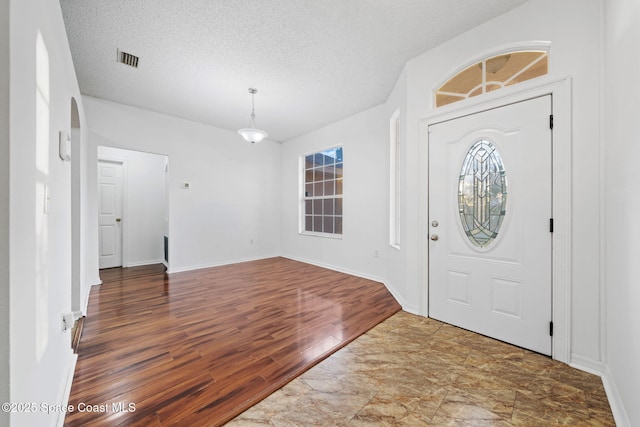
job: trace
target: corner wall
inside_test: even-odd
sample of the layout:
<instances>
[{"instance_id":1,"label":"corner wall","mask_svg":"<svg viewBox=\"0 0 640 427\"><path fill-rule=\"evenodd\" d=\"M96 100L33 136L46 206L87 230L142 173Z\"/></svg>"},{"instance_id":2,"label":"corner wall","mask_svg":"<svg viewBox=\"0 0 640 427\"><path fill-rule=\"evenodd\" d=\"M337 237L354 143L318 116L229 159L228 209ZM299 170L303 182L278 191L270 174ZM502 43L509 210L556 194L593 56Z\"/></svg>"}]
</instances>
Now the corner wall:
<instances>
[{"instance_id":1,"label":"corner wall","mask_svg":"<svg viewBox=\"0 0 640 427\"><path fill-rule=\"evenodd\" d=\"M640 114L640 59L637 53L640 48L640 3L635 0L605 0L604 4L605 70L604 88L605 98L604 110L605 134L604 148L606 159L604 175L605 185L605 259L606 312L607 316L606 331L607 392L616 399L610 399L617 423L622 426L640 426L640 407L637 402L640 391L640 311L637 306L640 302L640 268L638 262L640 258L640 227L637 214L640 209L640 200L638 196L638 160L640 156L640 129L638 125Z\"/></svg>"},{"instance_id":2,"label":"corner wall","mask_svg":"<svg viewBox=\"0 0 640 427\"><path fill-rule=\"evenodd\" d=\"M69 376L73 371L75 360L71 347L71 333L62 331L62 314L71 311L71 186L70 163L62 161L58 155L58 131L70 131L72 98L81 99L58 0L10 0L9 27L10 97L9 210L11 229L9 240L10 254L10 357L10 403L31 402L59 405L65 402ZM55 424L60 412L35 411L10 414L10 426L46 426ZM84 127L83 106L79 104L81 126Z\"/></svg>"},{"instance_id":3,"label":"corner wall","mask_svg":"<svg viewBox=\"0 0 640 427\"><path fill-rule=\"evenodd\" d=\"M385 278L387 286L395 291L394 295L406 311L416 314L420 313L420 299L410 300L406 298L410 294L407 278L408 274L407 263L407 246L409 239L408 219L415 214L407 212L408 202L416 196L408 193L407 189L411 187L408 179L414 179L408 173L407 165L411 161L407 155L407 112L407 67L405 66L393 90L386 103L386 123L388 123L386 137L387 153L389 153L390 127L390 117L399 110L399 123L398 136L400 145L399 160L399 183L400 187L399 208L399 248L391 247L389 240L390 214L388 201L386 212L386 227L383 231L386 241L384 254L385 266ZM391 167L388 158L383 170L389 182ZM389 202L391 188L388 184L385 196Z\"/></svg>"},{"instance_id":4,"label":"corner wall","mask_svg":"<svg viewBox=\"0 0 640 427\"><path fill-rule=\"evenodd\" d=\"M420 157L425 151L420 145L420 120L434 113L433 90L456 71L482 57L508 47L529 45L542 41L550 43L550 74L537 81L546 81L571 78L572 122L564 125L572 129L571 160L564 166L571 171L571 265L570 323L571 327L570 362L585 369L602 373L604 368L602 327L604 319L601 297L601 245L600 140L601 68L601 0L569 0L559 3L552 0L537 0L528 2L409 61L385 106L375 108L283 143L283 161L282 246L284 255L295 255L306 260L383 280L407 310L426 314L427 260L421 258L425 248L427 223L422 205L427 160ZM340 143L345 143L345 233L341 241L299 235L297 231L298 215L297 158L304 153ZM403 194L401 198L401 250L388 248L388 226L389 168L388 161L389 117L399 107L401 112L401 176ZM349 167L368 179L356 185L349 181ZM382 247L383 260L372 259L373 250ZM455 105L441 109L452 111ZM350 234L357 237L352 244Z\"/></svg>"},{"instance_id":5,"label":"corner wall","mask_svg":"<svg viewBox=\"0 0 640 427\"><path fill-rule=\"evenodd\" d=\"M406 248L408 293L404 297L411 301L420 299L425 287L426 263L418 257L426 235L426 218L418 217L419 205L420 180L424 175L425 162L420 159L419 121L434 112L433 90L455 72L473 61L504 47L546 40L551 43L549 76L542 79L572 78L572 159L566 167L571 169L572 189L571 247L572 251L571 340L571 361L587 369L602 371L603 363L601 356L600 255L600 196L599 191L600 173L599 142L600 128L600 69L598 65L601 51L600 28L600 0L569 0L561 2L550 0L528 1L521 6L457 37L412 60L407 64L408 90L407 171L409 175L407 189L409 196L406 207L408 226ZM455 108L454 104L441 110Z\"/></svg>"},{"instance_id":6,"label":"corner wall","mask_svg":"<svg viewBox=\"0 0 640 427\"><path fill-rule=\"evenodd\" d=\"M385 106L379 106L283 143L282 147L281 190L281 244L283 256L327 267L378 280L384 282L385 264L382 254L387 245L388 179L388 126L389 117ZM340 239L299 234L300 180L300 158L305 155L338 145L343 145L344 165L343 206L343 234Z\"/></svg>"},{"instance_id":7,"label":"corner wall","mask_svg":"<svg viewBox=\"0 0 640 427\"><path fill-rule=\"evenodd\" d=\"M603 322L600 277L601 220L600 215L600 134L601 74L599 64L601 57L601 0L569 0L559 3L552 0L537 0L528 2L425 53L408 62L386 104L285 142L282 154L282 254L384 281L406 310L426 314L427 260L420 257L425 252L427 223L422 202L425 198L426 160L420 157L426 149L420 146L420 120L434 113L433 90L453 73L475 60L503 48L546 41L551 43L549 75L538 80L546 82L570 77L573 86L571 91L572 119L566 126L572 129L572 157L566 166L571 172L571 266L571 335L570 362L578 366L597 372L603 371L601 326ZM342 240L325 239L298 234L299 191L298 186L298 157L304 154L344 142L345 152L344 234ZM389 166L388 162L389 118L398 107L401 113L401 240L400 251L388 246ZM373 258L373 250L383 248L381 260ZM354 182L353 176L365 177ZM455 105L441 109L456 109Z\"/></svg>"},{"instance_id":8,"label":"corner wall","mask_svg":"<svg viewBox=\"0 0 640 427\"><path fill-rule=\"evenodd\" d=\"M9 74L10 62L3 60L0 64L0 326L0 402L8 402L10 398L10 349L9 345L10 317L9 307L10 295L10 272L9 268L10 258L10 246L9 242L10 234L9 208L10 166L9 160L10 152L10 136L9 132L10 122ZM0 0L0 58L9 58L10 53L9 46L10 42L9 9L9 0ZM9 425L9 413L0 412L0 425Z\"/></svg>"},{"instance_id":9,"label":"corner wall","mask_svg":"<svg viewBox=\"0 0 640 427\"><path fill-rule=\"evenodd\" d=\"M234 132L86 96L82 100L88 119L93 158L88 161L88 187L90 202L97 206L96 192L97 146L120 148L164 155L169 157L168 190L169 216L169 273L279 255L280 144L269 140L256 144L246 143ZM95 225L87 230L89 246L97 251L97 212L91 212ZM185 181L191 185L189 189L184 188Z\"/></svg>"}]
</instances>

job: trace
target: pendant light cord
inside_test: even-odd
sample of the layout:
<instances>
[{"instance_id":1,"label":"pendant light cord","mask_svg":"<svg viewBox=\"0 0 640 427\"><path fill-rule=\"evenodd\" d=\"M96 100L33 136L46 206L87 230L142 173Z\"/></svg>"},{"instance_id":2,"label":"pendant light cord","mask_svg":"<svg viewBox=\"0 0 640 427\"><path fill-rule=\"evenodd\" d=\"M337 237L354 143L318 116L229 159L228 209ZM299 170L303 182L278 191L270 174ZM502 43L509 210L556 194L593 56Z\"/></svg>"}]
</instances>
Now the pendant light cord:
<instances>
[{"instance_id":1,"label":"pendant light cord","mask_svg":"<svg viewBox=\"0 0 640 427\"><path fill-rule=\"evenodd\" d=\"M252 92L252 108L251 117L249 125L250 128L255 128L255 108L254 99L254 95Z\"/></svg>"}]
</instances>

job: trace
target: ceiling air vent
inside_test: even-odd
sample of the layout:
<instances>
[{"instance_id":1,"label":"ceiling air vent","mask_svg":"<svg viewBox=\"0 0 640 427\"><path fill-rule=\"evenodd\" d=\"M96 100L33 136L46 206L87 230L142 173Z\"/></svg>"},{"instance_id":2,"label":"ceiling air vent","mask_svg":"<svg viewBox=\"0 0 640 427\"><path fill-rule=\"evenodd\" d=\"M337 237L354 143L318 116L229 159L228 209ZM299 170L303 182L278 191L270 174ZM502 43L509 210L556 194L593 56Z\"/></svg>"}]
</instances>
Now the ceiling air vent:
<instances>
[{"instance_id":1,"label":"ceiling air vent","mask_svg":"<svg viewBox=\"0 0 640 427\"><path fill-rule=\"evenodd\" d=\"M133 55L126 52L120 51L118 49L118 60L119 62L132 67L137 68L138 66L139 57Z\"/></svg>"}]
</instances>

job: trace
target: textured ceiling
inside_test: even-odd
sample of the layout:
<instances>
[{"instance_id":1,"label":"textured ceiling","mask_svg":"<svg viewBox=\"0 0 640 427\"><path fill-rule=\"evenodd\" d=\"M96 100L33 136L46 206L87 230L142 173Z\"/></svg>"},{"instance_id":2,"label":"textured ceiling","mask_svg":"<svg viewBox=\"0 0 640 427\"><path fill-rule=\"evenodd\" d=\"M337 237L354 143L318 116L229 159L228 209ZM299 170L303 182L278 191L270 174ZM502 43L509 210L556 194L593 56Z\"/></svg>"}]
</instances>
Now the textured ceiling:
<instances>
[{"instance_id":1,"label":"textured ceiling","mask_svg":"<svg viewBox=\"0 0 640 427\"><path fill-rule=\"evenodd\" d=\"M65 0L60 0L81 93L232 130L248 126L251 104L248 87L259 88L255 99L257 127L267 131L271 140L284 141L384 102L389 95L406 61L459 34L521 4L527 0ZM116 62L118 49L140 57L138 69Z\"/></svg>"}]
</instances>

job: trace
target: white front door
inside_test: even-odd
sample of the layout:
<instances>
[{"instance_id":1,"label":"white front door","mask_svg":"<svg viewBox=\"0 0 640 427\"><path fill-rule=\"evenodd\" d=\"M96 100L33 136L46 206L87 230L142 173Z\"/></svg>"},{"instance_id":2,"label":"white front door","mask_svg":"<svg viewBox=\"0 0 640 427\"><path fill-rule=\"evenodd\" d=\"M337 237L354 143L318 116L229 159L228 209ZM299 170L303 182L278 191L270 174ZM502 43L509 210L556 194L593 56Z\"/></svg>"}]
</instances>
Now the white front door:
<instances>
[{"instance_id":1,"label":"white front door","mask_svg":"<svg viewBox=\"0 0 640 427\"><path fill-rule=\"evenodd\" d=\"M552 215L552 135L550 127L551 96L543 96L429 126L429 313L430 317L541 353L551 355L552 259L551 219Z\"/></svg>"},{"instance_id":2,"label":"white front door","mask_svg":"<svg viewBox=\"0 0 640 427\"><path fill-rule=\"evenodd\" d=\"M117 162L98 161L98 194L99 238L99 268L109 268L122 266L122 185L123 179L122 164Z\"/></svg>"}]
</instances>

